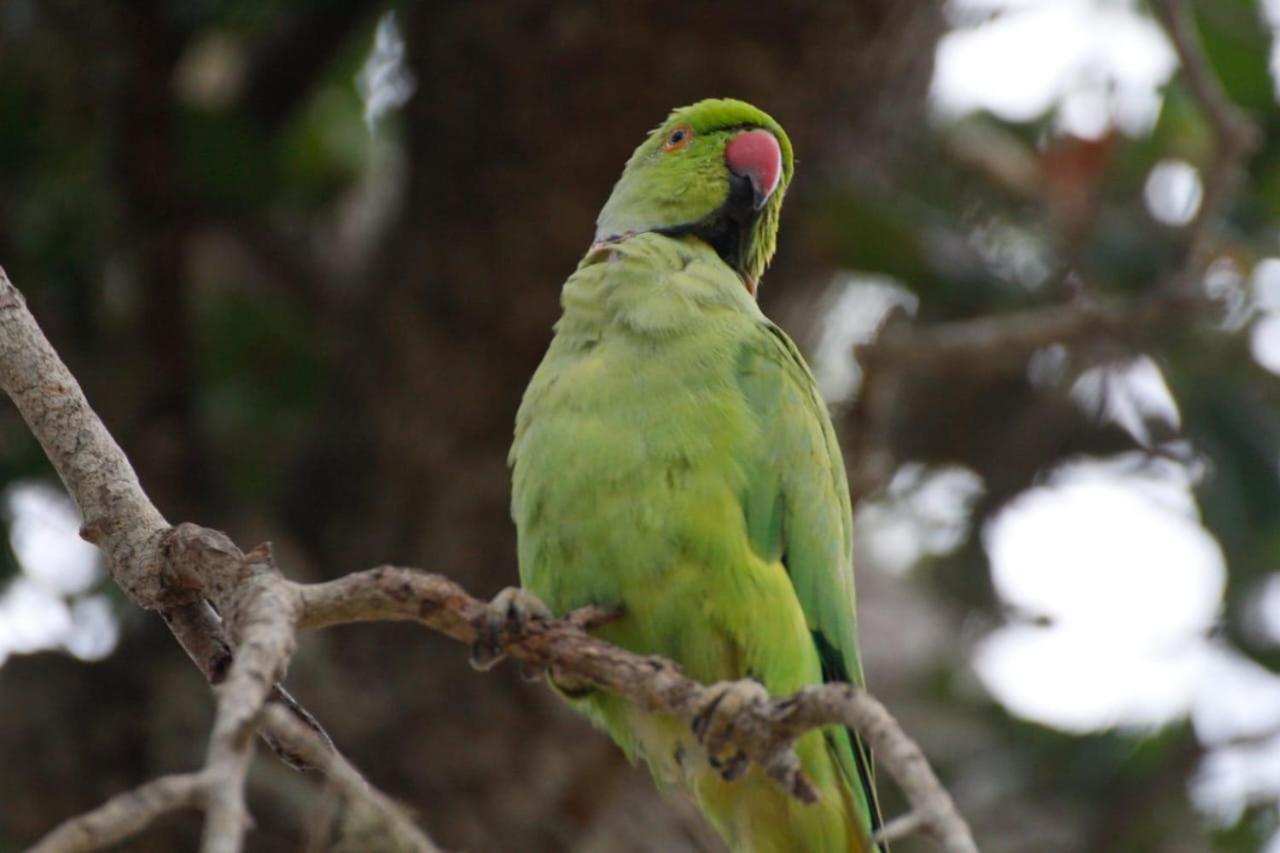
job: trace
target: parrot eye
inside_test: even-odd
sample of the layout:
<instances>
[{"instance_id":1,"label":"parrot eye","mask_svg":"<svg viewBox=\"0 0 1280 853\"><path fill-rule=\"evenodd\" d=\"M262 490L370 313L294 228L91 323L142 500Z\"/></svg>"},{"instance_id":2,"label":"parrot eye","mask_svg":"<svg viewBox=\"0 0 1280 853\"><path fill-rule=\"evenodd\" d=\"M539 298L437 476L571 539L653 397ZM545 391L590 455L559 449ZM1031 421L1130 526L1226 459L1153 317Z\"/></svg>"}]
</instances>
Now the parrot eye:
<instances>
[{"instance_id":1,"label":"parrot eye","mask_svg":"<svg viewBox=\"0 0 1280 853\"><path fill-rule=\"evenodd\" d=\"M678 150L686 146L692 139L694 134L692 128L686 123L675 128L667 137L661 149L667 152Z\"/></svg>"}]
</instances>

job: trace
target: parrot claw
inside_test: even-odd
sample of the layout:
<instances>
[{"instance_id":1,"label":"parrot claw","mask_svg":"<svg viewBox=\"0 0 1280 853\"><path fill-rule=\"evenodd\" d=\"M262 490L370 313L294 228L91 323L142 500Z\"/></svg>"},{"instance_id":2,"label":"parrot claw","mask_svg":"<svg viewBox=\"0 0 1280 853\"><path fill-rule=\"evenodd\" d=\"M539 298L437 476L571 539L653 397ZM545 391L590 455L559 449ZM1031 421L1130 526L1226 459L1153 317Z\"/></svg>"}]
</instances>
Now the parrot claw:
<instances>
[{"instance_id":1,"label":"parrot claw","mask_svg":"<svg viewBox=\"0 0 1280 853\"><path fill-rule=\"evenodd\" d=\"M515 587L509 587L502 590L487 606L477 631L477 637L471 648L470 662L474 669L484 671L490 669L504 658L503 642L505 637L514 630L522 629L529 621L552 619L551 611L535 596L526 590ZM522 673L531 680L540 680L542 672L534 673L530 667L522 667Z\"/></svg>"},{"instance_id":2,"label":"parrot claw","mask_svg":"<svg viewBox=\"0 0 1280 853\"><path fill-rule=\"evenodd\" d=\"M745 679L737 681L717 683L708 688L706 697L691 721L692 731L706 753L709 763L727 782L739 778L750 766L750 758L740 751L731 750L735 726L738 717L745 708L769 701L769 696L764 686L755 680Z\"/></svg>"}]
</instances>

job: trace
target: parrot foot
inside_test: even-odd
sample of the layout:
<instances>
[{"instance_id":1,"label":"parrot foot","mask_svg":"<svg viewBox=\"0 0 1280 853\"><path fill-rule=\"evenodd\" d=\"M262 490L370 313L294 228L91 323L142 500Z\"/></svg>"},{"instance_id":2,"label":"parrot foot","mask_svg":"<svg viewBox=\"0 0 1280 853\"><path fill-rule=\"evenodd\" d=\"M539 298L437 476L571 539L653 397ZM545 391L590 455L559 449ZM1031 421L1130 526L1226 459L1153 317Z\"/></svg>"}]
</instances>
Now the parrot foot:
<instances>
[{"instance_id":1,"label":"parrot foot","mask_svg":"<svg viewBox=\"0 0 1280 853\"><path fill-rule=\"evenodd\" d=\"M526 590L516 587L508 587L499 592L489 604L477 630L477 637L471 648L470 663L477 670L485 671L492 668L504 658L503 641L507 634L520 630L530 621L551 620L552 612L535 596ZM541 680L542 672L535 673L528 667L522 665L522 674L527 680Z\"/></svg>"},{"instance_id":2,"label":"parrot foot","mask_svg":"<svg viewBox=\"0 0 1280 853\"><path fill-rule=\"evenodd\" d=\"M744 709L769 702L769 694L760 682L749 679L727 682L720 682L709 687L705 698L692 720L692 730L707 755L709 764L728 782L741 776L751 765L747 755L735 749L730 752L738 719Z\"/></svg>"}]
</instances>

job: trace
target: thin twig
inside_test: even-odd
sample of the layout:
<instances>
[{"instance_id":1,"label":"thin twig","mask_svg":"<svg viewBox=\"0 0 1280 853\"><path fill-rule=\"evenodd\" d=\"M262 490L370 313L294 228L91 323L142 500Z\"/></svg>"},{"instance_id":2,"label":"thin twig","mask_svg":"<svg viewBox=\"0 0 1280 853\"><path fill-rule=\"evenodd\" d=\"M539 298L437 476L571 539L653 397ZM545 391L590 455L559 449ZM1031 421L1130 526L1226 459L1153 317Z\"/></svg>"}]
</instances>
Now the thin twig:
<instances>
[{"instance_id":1,"label":"thin twig","mask_svg":"<svg viewBox=\"0 0 1280 853\"><path fill-rule=\"evenodd\" d=\"M1242 179L1246 160L1262 139L1258 127L1229 97L1203 52L1190 5L1186 0L1158 0L1154 9L1170 38L1181 65L1182 75L1192 95L1209 123L1213 137L1213 148L1204 179L1201 203L1185 232L1186 258L1182 277L1185 288L1194 287L1210 261L1212 246L1208 225L1220 212L1221 207Z\"/></svg>"},{"instance_id":2,"label":"thin twig","mask_svg":"<svg viewBox=\"0 0 1280 853\"><path fill-rule=\"evenodd\" d=\"M899 816L884 824L874 835L872 839L875 843L890 843L912 835L924 828L925 824L925 817L921 812L913 811L903 815Z\"/></svg>"},{"instance_id":3,"label":"thin twig","mask_svg":"<svg viewBox=\"0 0 1280 853\"><path fill-rule=\"evenodd\" d=\"M368 783L355 767L340 754L329 749L309 728L278 706L268 705L264 710L264 719L268 731L295 750L318 768L324 774L330 785L349 798L368 803L385 825L383 848L408 853L438 853L439 849L419 829L400 806Z\"/></svg>"},{"instance_id":4,"label":"thin twig","mask_svg":"<svg viewBox=\"0 0 1280 853\"><path fill-rule=\"evenodd\" d=\"M202 803L207 778L202 772L162 777L115 796L98 808L70 819L55 828L30 849L27 853L79 853L98 849L119 843L143 830L160 817L178 809L199 807Z\"/></svg>"},{"instance_id":5,"label":"thin twig","mask_svg":"<svg viewBox=\"0 0 1280 853\"><path fill-rule=\"evenodd\" d=\"M1031 308L999 315L952 321L914 328L905 323L893 323L875 342L858 347L858 362L868 369L890 363L896 366L970 374L1025 370L1026 360L1034 351L1053 344L1108 337L1132 339L1171 321L1204 314L1213 306L1206 297L1163 291L1139 300L1123 301L1084 297L1065 303Z\"/></svg>"}]
</instances>

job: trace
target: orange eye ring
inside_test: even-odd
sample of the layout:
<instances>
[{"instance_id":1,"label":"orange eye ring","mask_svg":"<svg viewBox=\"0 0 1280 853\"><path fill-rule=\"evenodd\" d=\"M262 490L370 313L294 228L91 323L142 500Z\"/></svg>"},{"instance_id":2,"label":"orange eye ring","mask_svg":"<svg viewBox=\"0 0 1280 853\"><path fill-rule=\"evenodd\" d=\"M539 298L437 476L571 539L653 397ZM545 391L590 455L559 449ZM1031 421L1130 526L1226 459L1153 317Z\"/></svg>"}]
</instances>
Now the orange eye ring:
<instances>
[{"instance_id":1,"label":"orange eye ring","mask_svg":"<svg viewBox=\"0 0 1280 853\"><path fill-rule=\"evenodd\" d=\"M673 129L667 137L662 146L662 151L669 152L679 150L687 146L692 140L694 136L693 129L687 124L681 124Z\"/></svg>"}]
</instances>

